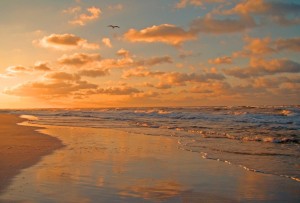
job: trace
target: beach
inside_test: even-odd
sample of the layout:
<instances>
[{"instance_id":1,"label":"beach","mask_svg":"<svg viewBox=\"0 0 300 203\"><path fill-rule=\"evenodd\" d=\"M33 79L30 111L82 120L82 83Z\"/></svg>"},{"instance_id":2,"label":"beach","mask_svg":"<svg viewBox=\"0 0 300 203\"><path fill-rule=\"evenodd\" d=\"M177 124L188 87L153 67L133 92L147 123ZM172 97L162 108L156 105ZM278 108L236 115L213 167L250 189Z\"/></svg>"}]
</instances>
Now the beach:
<instances>
[{"instance_id":1,"label":"beach","mask_svg":"<svg viewBox=\"0 0 300 203\"><path fill-rule=\"evenodd\" d=\"M38 162L43 156L47 155L52 153L52 151L61 147L62 147L61 141L55 138L36 132L38 128L34 127L25 127L16 124L24 121L25 119L20 118L19 116L6 114L0 114L0 178L0 192L9 184L12 178L16 175L23 169L31 166Z\"/></svg>"},{"instance_id":2,"label":"beach","mask_svg":"<svg viewBox=\"0 0 300 203\"><path fill-rule=\"evenodd\" d=\"M17 151L19 159L24 159L34 154L33 160L15 166L6 155L6 161L12 164L7 165L7 171L18 170L9 177L15 176L10 184L4 183L7 187L0 195L0 202L299 202L299 196L300 186L299 182L284 177L258 173L246 170L241 167L220 161L204 159L197 153L179 148L177 137L152 136L131 132L127 132L122 129L39 125L38 133L34 131L38 126L31 124L27 126L16 126L16 122L23 121L16 116L4 115L5 121L10 120L11 128L7 129L8 124L1 132L6 129L6 135L2 139L13 136L16 128L22 129L21 133L35 137L25 146L33 146L23 152ZM13 148L18 148L19 142L12 142L8 145ZM6 163L3 156L0 163Z\"/></svg>"}]
</instances>

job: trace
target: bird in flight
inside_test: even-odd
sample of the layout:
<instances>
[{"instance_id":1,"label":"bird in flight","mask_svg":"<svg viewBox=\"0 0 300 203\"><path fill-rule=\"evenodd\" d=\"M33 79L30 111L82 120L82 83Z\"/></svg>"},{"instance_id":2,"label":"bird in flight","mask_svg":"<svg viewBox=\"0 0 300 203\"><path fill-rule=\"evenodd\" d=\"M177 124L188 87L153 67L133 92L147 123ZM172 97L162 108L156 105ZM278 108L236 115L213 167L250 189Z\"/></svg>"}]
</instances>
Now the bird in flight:
<instances>
[{"instance_id":1,"label":"bird in flight","mask_svg":"<svg viewBox=\"0 0 300 203\"><path fill-rule=\"evenodd\" d=\"M115 25L109 25L106 27L111 27L112 29L119 28L121 28L119 26Z\"/></svg>"}]
</instances>

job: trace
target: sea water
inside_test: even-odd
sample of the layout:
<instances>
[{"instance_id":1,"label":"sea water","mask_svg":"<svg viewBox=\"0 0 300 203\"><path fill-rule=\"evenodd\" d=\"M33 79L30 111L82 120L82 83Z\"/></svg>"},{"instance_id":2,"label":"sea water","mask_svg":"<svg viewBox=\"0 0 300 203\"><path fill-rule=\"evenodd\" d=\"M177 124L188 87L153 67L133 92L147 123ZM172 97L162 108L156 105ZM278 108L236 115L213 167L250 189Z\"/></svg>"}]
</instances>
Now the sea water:
<instances>
[{"instance_id":1,"label":"sea water","mask_svg":"<svg viewBox=\"0 0 300 203\"><path fill-rule=\"evenodd\" d=\"M150 108L113 108L91 109L47 109L25 110L2 110L2 112L6 112L25 115L33 124L64 126L74 126L98 128L109 128L120 129L129 132L151 136L174 136L178 141L178 148L188 151L199 153L199 157L225 162L229 164L235 165L250 171L285 177L294 181L300 181L300 106L239 106L237 107L225 106L213 107Z\"/></svg>"}]
</instances>

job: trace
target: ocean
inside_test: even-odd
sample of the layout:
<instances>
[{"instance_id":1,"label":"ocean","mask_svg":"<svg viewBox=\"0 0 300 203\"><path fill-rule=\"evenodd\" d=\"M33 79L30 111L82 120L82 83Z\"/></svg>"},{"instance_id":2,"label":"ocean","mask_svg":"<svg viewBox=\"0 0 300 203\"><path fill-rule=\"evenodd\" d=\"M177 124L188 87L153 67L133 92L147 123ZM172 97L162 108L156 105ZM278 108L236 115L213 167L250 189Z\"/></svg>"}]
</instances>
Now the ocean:
<instances>
[{"instance_id":1,"label":"ocean","mask_svg":"<svg viewBox=\"0 0 300 203\"><path fill-rule=\"evenodd\" d=\"M120 108L80 109L45 109L23 110L0 110L0 113L8 113L19 114L28 119L30 123L42 125L69 126L73 126L97 128L112 128L143 135L154 136L170 136L175 137L178 141L178 148L195 153L199 153L199 158L210 159L234 165L253 172L285 177L294 181L300 181L300 106L219 106L217 107L177 107Z\"/></svg>"}]
</instances>

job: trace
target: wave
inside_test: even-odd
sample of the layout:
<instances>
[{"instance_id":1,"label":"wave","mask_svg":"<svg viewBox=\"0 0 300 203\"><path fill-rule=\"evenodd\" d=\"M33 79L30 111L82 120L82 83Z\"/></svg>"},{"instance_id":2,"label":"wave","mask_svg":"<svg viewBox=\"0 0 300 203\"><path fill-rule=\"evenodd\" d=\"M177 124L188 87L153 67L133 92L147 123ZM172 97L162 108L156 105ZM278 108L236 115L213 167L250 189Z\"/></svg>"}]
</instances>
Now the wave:
<instances>
[{"instance_id":1,"label":"wave","mask_svg":"<svg viewBox=\"0 0 300 203\"><path fill-rule=\"evenodd\" d=\"M194 149L189 147L189 144L192 142L187 142L183 140L178 140L178 144L182 146L178 148L185 151L200 153L202 158L205 159L217 161L232 165L234 165L242 168L248 171L265 174L273 175L282 177L290 179L295 181L300 182L300 178L294 175L290 175L279 173L275 171L271 171L260 169L256 169L254 165L253 167L245 166L248 164L241 164L234 162L236 161L232 161L223 158L210 156L210 153L202 151L198 151ZM299 156L291 155L293 154L273 153L268 153L264 152L256 153L247 152L227 151L214 148L213 150L216 151L220 152L224 157L224 152L227 153L240 155L245 156L249 155L254 157L259 156L286 157L290 157L299 158ZM200 147L205 150L208 147ZM210 150L212 150L211 147Z\"/></svg>"},{"instance_id":2,"label":"wave","mask_svg":"<svg viewBox=\"0 0 300 203\"><path fill-rule=\"evenodd\" d=\"M290 110L282 110L281 112L280 110L280 115L285 116L292 116L296 115L296 113Z\"/></svg>"}]
</instances>

